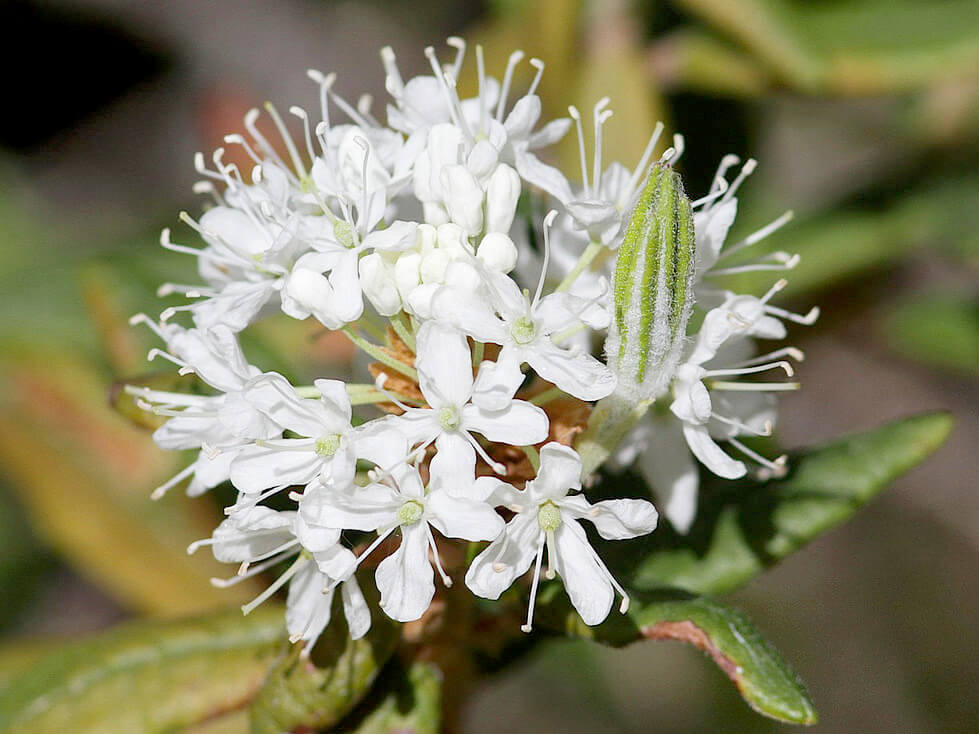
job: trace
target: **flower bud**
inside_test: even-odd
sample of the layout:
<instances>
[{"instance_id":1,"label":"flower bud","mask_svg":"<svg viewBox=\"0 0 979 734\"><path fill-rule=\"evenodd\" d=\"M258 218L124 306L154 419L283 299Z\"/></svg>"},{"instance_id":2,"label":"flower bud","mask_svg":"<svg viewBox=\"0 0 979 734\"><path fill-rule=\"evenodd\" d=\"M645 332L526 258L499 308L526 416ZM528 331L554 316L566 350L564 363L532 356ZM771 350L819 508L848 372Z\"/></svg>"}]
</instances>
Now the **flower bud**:
<instances>
[{"instance_id":1,"label":"flower bud","mask_svg":"<svg viewBox=\"0 0 979 734\"><path fill-rule=\"evenodd\" d=\"M516 265L518 254L516 246L508 235L501 232L491 232L481 239L477 252L477 257L491 269L503 273L509 273Z\"/></svg>"},{"instance_id":2,"label":"flower bud","mask_svg":"<svg viewBox=\"0 0 979 734\"><path fill-rule=\"evenodd\" d=\"M514 218L521 189L521 180L519 175L511 166L501 163L492 174L487 185L486 200L486 231L491 232L509 232Z\"/></svg>"},{"instance_id":3,"label":"flower bud","mask_svg":"<svg viewBox=\"0 0 979 734\"><path fill-rule=\"evenodd\" d=\"M655 399L667 389L682 355L687 324L693 303L693 287L695 239L691 204L684 192L680 176L667 163L654 164L636 205L618 253L613 286L614 316L606 346L609 360L617 374L620 392L633 399Z\"/></svg>"},{"instance_id":4,"label":"flower bud","mask_svg":"<svg viewBox=\"0 0 979 734\"><path fill-rule=\"evenodd\" d=\"M364 294L379 313L383 316L389 316L398 312L401 307L401 298L397 288L392 270L383 260L380 254L375 252L363 257L359 262L359 273Z\"/></svg>"},{"instance_id":5,"label":"flower bud","mask_svg":"<svg viewBox=\"0 0 979 734\"><path fill-rule=\"evenodd\" d=\"M477 180L464 165L449 165L442 168L441 179L444 201L451 221L459 225L469 235L479 234L483 226L483 210L484 194Z\"/></svg>"}]
</instances>

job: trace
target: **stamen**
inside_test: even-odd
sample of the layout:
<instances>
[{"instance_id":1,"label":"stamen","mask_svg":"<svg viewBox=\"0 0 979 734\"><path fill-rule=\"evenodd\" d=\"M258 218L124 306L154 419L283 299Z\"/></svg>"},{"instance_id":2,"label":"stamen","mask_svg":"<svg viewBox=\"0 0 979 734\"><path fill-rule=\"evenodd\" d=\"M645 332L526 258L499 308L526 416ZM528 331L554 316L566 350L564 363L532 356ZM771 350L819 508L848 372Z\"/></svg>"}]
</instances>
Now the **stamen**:
<instances>
[{"instance_id":1,"label":"stamen","mask_svg":"<svg viewBox=\"0 0 979 734\"><path fill-rule=\"evenodd\" d=\"M766 306L766 312L786 320L803 325L811 325L817 321L820 314L820 309L817 305L804 315L797 314L772 306Z\"/></svg>"},{"instance_id":2,"label":"stamen","mask_svg":"<svg viewBox=\"0 0 979 734\"><path fill-rule=\"evenodd\" d=\"M591 197L591 192L588 177L586 157L583 128L580 113L574 105L568 107L569 114L576 124L579 147L579 155L584 192L586 197Z\"/></svg>"},{"instance_id":3,"label":"stamen","mask_svg":"<svg viewBox=\"0 0 979 734\"><path fill-rule=\"evenodd\" d=\"M541 569L542 558L544 549L544 543L541 543L538 548L535 561L534 572L529 601L526 623L521 626L521 632L528 633L532 632L533 617Z\"/></svg>"},{"instance_id":4,"label":"stamen","mask_svg":"<svg viewBox=\"0 0 979 734\"><path fill-rule=\"evenodd\" d=\"M457 53L456 58L452 66L452 76L458 80L463 63L467 44L463 38L456 36L451 36L446 39L447 45L456 49Z\"/></svg>"},{"instance_id":5,"label":"stamen","mask_svg":"<svg viewBox=\"0 0 979 734\"><path fill-rule=\"evenodd\" d=\"M732 367L741 367L759 364L768 360L776 359L783 356L787 356L798 362L804 361L805 357L804 352L792 346L778 349L756 357L729 365Z\"/></svg>"},{"instance_id":6,"label":"stamen","mask_svg":"<svg viewBox=\"0 0 979 734\"><path fill-rule=\"evenodd\" d=\"M722 202L727 201L732 198L745 179L755 170L758 162L754 159L749 159L743 166L741 170L730 186L727 192L722 199Z\"/></svg>"},{"instance_id":7,"label":"stamen","mask_svg":"<svg viewBox=\"0 0 979 734\"><path fill-rule=\"evenodd\" d=\"M544 255L540 274L534 298L531 304L531 311L535 309L540 300L545 282L550 256L550 239L549 230L558 214L557 210L550 210L544 218L543 223Z\"/></svg>"},{"instance_id":8,"label":"stamen","mask_svg":"<svg viewBox=\"0 0 979 734\"><path fill-rule=\"evenodd\" d=\"M748 392L752 391L765 392L792 391L800 389L801 385L797 382L768 383L748 382L712 381L709 388L714 391L735 391Z\"/></svg>"},{"instance_id":9,"label":"stamen","mask_svg":"<svg viewBox=\"0 0 979 734\"><path fill-rule=\"evenodd\" d=\"M736 369L728 369L708 370L703 373L703 377L729 376L751 374L780 368L784 370L789 377L794 376L794 371L790 363L786 361L778 361L761 365Z\"/></svg>"},{"instance_id":10,"label":"stamen","mask_svg":"<svg viewBox=\"0 0 979 734\"><path fill-rule=\"evenodd\" d=\"M429 524L425 522L425 527L428 540L432 553L434 565L444 584L447 588L451 587L453 583L451 578L447 575L442 566L438 550Z\"/></svg>"},{"instance_id":11,"label":"stamen","mask_svg":"<svg viewBox=\"0 0 979 734\"><path fill-rule=\"evenodd\" d=\"M607 96L599 100L594 107L593 112L594 143L595 147L593 165L592 181L594 182L595 192L597 194L600 187L602 168L601 170L602 147L603 138L602 129L604 124L614 113L610 110L606 111L604 108L611 102Z\"/></svg>"},{"instance_id":12,"label":"stamen","mask_svg":"<svg viewBox=\"0 0 979 734\"><path fill-rule=\"evenodd\" d=\"M251 566L245 574L236 575L228 579L214 578L210 578L210 583L214 586L222 589L231 587L257 575L276 565L286 558L292 555L292 552L286 551L259 564Z\"/></svg>"},{"instance_id":13,"label":"stamen","mask_svg":"<svg viewBox=\"0 0 979 734\"><path fill-rule=\"evenodd\" d=\"M310 559L301 556L263 592L250 602L241 607L243 615L248 614L273 595L293 577Z\"/></svg>"},{"instance_id":14,"label":"stamen","mask_svg":"<svg viewBox=\"0 0 979 734\"><path fill-rule=\"evenodd\" d=\"M555 563L556 557L554 534L554 530L548 530L545 534L545 540L547 548L548 560L548 567L545 575L548 580L554 579L556 575Z\"/></svg>"},{"instance_id":15,"label":"stamen","mask_svg":"<svg viewBox=\"0 0 979 734\"><path fill-rule=\"evenodd\" d=\"M407 412L411 410L411 407L402 402L392 393L386 390L384 386L388 379L388 375L382 372L377 375L375 382L375 387L380 392L391 402Z\"/></svg>"},{"instance_id":16,"label":"stamen","mask_svg":"<svg viewBox=\"0 0 979 734\"><path fill-rule=\"evenodd\" d=\"M180 483L184 479L190 475L195 471L195 464L193 463L182 470L168 481L154 489L150 496L152 500L159 500L173 487Z\"/></svg>"},{"instance_id":17,"label":"stamen","mask_svg":"<svg viewBox=\"0 0 979 734\"><path fill-rule=\"evenodd\" d=\"M537 71L533 80L525 96L533 96L541 80L544 71L547 65L541 60L537 58L531 58L528 63L534 67Z\"/></svg>"},{"instance_id":18,"label":"stamen","mask_svg":"<svg viewBox=\"0 0 979 734\"><path fill-rule=\"evenodd\" d=\"M627 189L629 197L634 192L641 178L645 172L647 166L664 128L664 124L658 121L642 155L637 165L633 171ZM619 205L624 206L628 201L620 201Z\"/></svg>"},{"instance_id":19,"label":"stamen","mask_svg":"<svg viewBox=\"0 0 979 734\"><path fill-rule=\"evenodd\" d=\"M787 455L782 455L778 457L773 461L767 459L749 448L740 441L733 437L728 439L728 442L734 446L742 453L762 465L774 471L779 472L783 470L788 460Z\"/></svg>"},{"instance_id":20,"label":"stamen","mask_svg":"<svg viewBox=\"0 0 979 734\"><path fill-rule=\"evenodd\" d=\"M711 192L699 199L695 200L691 203L691 208L694 209L702 207L708 209L710 208L705 206L723 195L727 191L728 185L726 180L722 179L719 179L715 182L719 185L715 187L712 186Z\"/></svg>"},{"instance_id":21,"label":"stamen","mask_svg":"<svg viewBox=\"0 0 979 734\"><path fill-rule=\"evenodd\" d=\"M725 424L730 425L740 430L741 432L759 436L771 436L774 430L774 426L771 421L765 421L763 428L760 430L754 428L738 420L712 412L711 418Z\"/></svg>"},{"instance_id":22,"label":"stamen","mask_svg":"<svg viewBox=\"0 0 979 734\"><path fill-rule=\"evenodd\" d=\"M719 257L721 259L752 245L764 239L794 219L794 211L788 210L775 220L731 246L725 247Z\"/></svg>"},{"instance_id":23,"label":"stamen","mask_svg":"<svg viewBox=\"0 0 979 734\"><path fill-rule=\"evenodd\" d=\"M386 46L381 49L380 54L386 77L391 83L388 89L391 94L397 98L401 96L404 88L404 84L397 65L396 56L393 50L390 46Z\"/></svg>"},{"instance_id":24,"label":"stamen","mask_svg":"<svg viewBox=\"0 0 979 734\"><path fill-rule=\"evenodd\" d=\"M424 51L436 78L440 83L443 95L453 121L462 131L470 143L474 142L473 136L463 115L456 90L455 79L444 72L433 47L429 46Z\"/></svg>"},{"instance_id":25,"label":"stamen","mask_svg":"<svg viewBox=\"0 0 979 734\"><path fill-rule=\"evenodd\" d=\"M520 50L516 50L509 55L500 95L495 114L495 121L502 122L510 87L512 82L513 74L516 66L524 57L524 52Z\"/></svg>"},{"instance_id":26,"label":"stamen","mask_svg":"<svg viewBox=\"0 0 979 734\"><path fill-rule=\"evenodd\" d=\"M495 461L487 454L485 450L473 436L468 431L463 431L462 434L470 443L476 452L490 467L496 474L503 475L507 472L505 465Z\"/></svg>"},{"instance_id":27,"label":"stamen","mask_svg":"<svg viewBox=\"0 0 979 734\"><path fill-rule=\"evenodd\" d=\"M304 135L304 139L310 161L315 161L316 157L312 142L310 123L308 114L303 108L296 106L290 106L289 112L301 120L303 124Z\"/></svg>"},{"instance_id":28,"label":"stamen","mask_svg":"<svg viewBox=\"0 0 979 734\"><path fill-rule=\"evenodd\" d=\"M328 105L329 97L329 91L333 84L336 78L335 74L324 75L316 69L307 69L307 76L312 80L319 85L321 113L321 121L317 126L316 130L318 131L321 125L325 126L326 130L330 130L330 122ZM382 59L384 58L383 49L382 51ZM400 82L400 75L397 80ZM393 60L393 52L391 55Z\"/></svg>"},{"instance_id":29,"label":"stamen","mask_svg":"<svg viewBox=\"0 0 979 734\"><path fill-rule=\"evenodd\" d=\"M716 188L724 187L725 191L728 187L727 182L725 177L728 170L739 162L740 158L736 155L730 154L726 154L721 160L715 174L712 185L712 191Z\"/></svg>"},{"instance_id":30,"label":"stamen","mask_svg":"<svg viewBox=\"0 0 979 734\"><path fill-rule=\"evenodd\" d=\"M675 151L674 155L670 158L670 164L675 165L679 160L685 151L685 137L678 133L673 135L673 147Z\"/></svg>"},{"instance_id":31,"label":"stamen","mask_svg":"<svg viewBox=\"0 0 979 734\"><path fill-rule=\"evenodd\" d=\"M246 129L266 156L280 165L287 172L291 171L289 167L281 158L265 137L261 134L255 123L261 112L256 108L252 108L246 114L244 118L244 122Z\"/></svg>"},{"instance_id":32,"label":"stamen","mask_svg":"<svg viewBox=\"0 0 979 734\"><path fill-rule=\"evenodd\" d=\"M479 110L479 133L486 133L488 129L487 124L487 111L485 95L486 87L485 64L483 46L477 43L475 51L477 64L478 86Z\"/></svg>"}]
</instances>

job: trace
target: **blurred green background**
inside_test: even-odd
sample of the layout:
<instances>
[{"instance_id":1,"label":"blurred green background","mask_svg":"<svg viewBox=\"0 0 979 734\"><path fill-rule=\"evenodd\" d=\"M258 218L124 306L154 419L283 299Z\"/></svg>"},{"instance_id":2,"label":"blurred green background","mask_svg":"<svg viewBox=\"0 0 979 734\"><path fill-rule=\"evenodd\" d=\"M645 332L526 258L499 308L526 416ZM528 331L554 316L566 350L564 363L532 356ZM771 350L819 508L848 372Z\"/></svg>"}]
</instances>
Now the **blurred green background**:
<instances>
[{"instance_id":1,"label":"blurred green background","mask_svg":"<svg viewBox=\"0 0 979 734\"><path fill-rule=\"evenodd\" d=\"M551 116L609 95L616 114L608 124L607 155L632 166L657 118L687 137L681 168L692 195L706 191L718 159L727 152L758 158L761 166L744 189L738 226L745 232L792 208L798 220L763 245L804 255L787 292L799 309L820 303L824 315L816 327L792 334L808 356L800 371L804 390L783 400L779 438L788 447L813 444L923 410L950 409L958 424L947 446L847 525L824 536L729 599L749 613L806 680L821 715L820 732L969 732L979 730L979 696L976 692L979 519L976 452L979 436L979 5L975 0L740 0L476 2L259 0L65 0L53 2L0 3L0 26L11 40L1 51L6 103L0 122L0 590L0 677L46 639L81 635L135 615L169 615L222 607L250 596L255 588L217 591L206 580L225 568L183 551L189 541L209 534L219 509L175 495L153 504L148 491L180 464L108 407L113 380L146 373L148 340L124 321L133 311L162 309L153 289L162 281L193 279L192 264L161 252L156 238L183 207L194 211L192 154L219 146L224 133L240 130L243 112L264 100L316 109L315 89L304 77L308 66L339 72L339 91L353 98L365 90L385 100L378 48L392 44L406 73L425 71L422 48L455 33L485 44L491 72L515 46L548 61L542 91ZM692 649L669 643L609 651L583 643L551 643L516 669L489 679L466 709L466 731L763 732L783 728L750 712L719 672ZM325 375L350 354L301 325L276 320L257 328L245 348L263 366Z\"/></svg>"}]
</instances>

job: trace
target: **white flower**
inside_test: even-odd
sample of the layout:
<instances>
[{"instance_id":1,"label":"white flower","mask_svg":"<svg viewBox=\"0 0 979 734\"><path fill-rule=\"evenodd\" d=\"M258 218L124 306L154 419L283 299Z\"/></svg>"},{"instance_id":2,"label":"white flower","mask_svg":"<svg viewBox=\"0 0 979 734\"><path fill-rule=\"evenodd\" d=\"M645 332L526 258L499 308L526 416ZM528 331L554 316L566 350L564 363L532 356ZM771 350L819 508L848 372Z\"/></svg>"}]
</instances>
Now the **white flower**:
<instances>
[{"instance_id":1,"label":"white flower","mask_svg":"<svg viewBox=\"0 0 979 734\"><path fill-rule=\"evenodd\" d=\"M282 512L259 506L251 506L234 512L218 526L211 538L193 543L187 550L192 553L202 546L210 545L217 561L241 563L237 575L228 580L213 579L211 583L224 587L231 586L271 568L292 556L299 554L290 567L253 601L242 608L246 614L266 600L285 584L289 583L286 618L291 641L305 640L304 655L308 655L316 641L330 620L334 588L342 583L343 604L351 638L357 639L365 635L371 624L369 609L353 574L357 561L351 552L337 543L338 533L331 541L310 543L310 537L297 536L297 512Z\"/></svg>"},{"instance_id":2,"label":"white flower","mask_svg":"<svg viewBox=\"0 0 979 734\"><path fill-rule=\"evenodd\" d=\"M472 371L472 355L464 335L455 329L433 321L423 323L417 337L417 356L415 361L420 388L429 408L413 408L405 406L405 414L390 419L408 438L412 444L427 445L434 441L443 465L451 465L461 473L472 470L477 454L498 471L503 469L487 455L472 434L479 433L491 441L515 445L532 445L546 439L548 432L548 418L542 409L522 400L503 400L490 411L479 406Z\"/></svg>"},{"instance_id":3,"label":"white flower","mask_svg":"<svg viewBox=\"0 0 979 734\"><path fill-rule=\"evenodd\" d=\"M282 428L246 399L244 394L255 381L263 379L262 372L247 363L234 334L226 327L216 327L210 330L186 329L174 324L156 324L141 314L130 321L148 324L166 343L169 351L152 350L149 357L162 356L180 366L182 373L193 373L222 394L212 396L167 392L131 386L126 390L138 397L140 406L159 415L170 416L169 420L153 433L154 441L162 448L170 450L201 449L194 462L155 490L152 495L155 500L161 497L171 488L190 476L187 494L195 496L229 479L231 462L238 448L256 439L270 439L281 434Z\"/></svg>"},{"instance_id":4,"label":"white flower","mask_svg":"<svg viewBox=\"0 0 979 734\"><path fill-rule=\"evenodd\" d=\"M361 255L365 253L399 252L412 247L416 239L416 223L397 221L385 229L373 231L361 239L354 228L342 222L333 225L332 232L324 232L321 237L311 242L314 251L308 253L297 261L288 280L284 294L288 299L283 301L283 308L290 316L301 319L312 315L330 329L337 329L359 318L363 311L363 289L360 276ZM387 312L382 304L379 311Z\"/></svg>"},{"instance_id":5,"label":"white flower","mask_svg":"<svg viewBox=\"0 0 979 734\"><path fill-rule=\"evenodd\" d=\"M722 324L728 319L722 311L722 319L705 320L704 326L687 361L680 365L672 385L673 400L669 409L682 423L683 435L694 456L712 472L724 478L732 479L744 476L747 470L744 462L732 458L717 444L717 440L726 440L743 454L776 474L783 472L786 456L781 456L773 461L763 458L736 438L740 434L770 436L774 425L774 399L770 393L798 388L798 383L784 382L741 382L738 377L781 368L790 378L794 373L791 364L780 357L802 358L801 352L790 347L743 360L743 342ZM722 342L712 326L728 336ZM721 346L726 347L726 354L717 352Z\"/></svg>"},{"instance_id":6,"label":"white flower","mask_svg":"<svg viewBox=\"0 0 979 734\"><path fill-rule=\"evenodd\" d=\"M502 345L495 363L483 364L475 387L479 404L488 409L498 409L511 399L523 380L520 366L526 362L543 378L569 394L583 400L597 400L610 394L615 388L615 377L608 367L577 345L565 350L553 338L582 324L598 329L607 327L609 313L593 302L568 293L557 292L541 297L541 282L533 299L521 292L517 284L505 274L487 271L485 275L486 287L477 291L448 286L437 292L433 298L432 311L435 317L451 324L478 341Z\"/></svg>"},{"instance_id":7,"label":"white flower","mask_svg":"<svg viewBox=\"0 0 979 734\"><path fill-rule=\"evenodd\" d=\"M396 429L374 421L356 429L351 426L351 405L344 383L337 380L316 380L314 384L321 396L319 400L301 398L288 381L280 375L271 372L263 380L251 383L244 396L249 402L271 418L277 425L294 433L299 437L264 440L240 449L231 464L231 481L240 492L254 494L271 488L280 490L293 485L306 485L318 477L324 482L344 486L353 483L357 458L384 457L391 448L403 443L403 437L389 435Z\"/></svg>"},{"instance_id":8,"label":"white flower","mask_svg":"<svg viewBox=\"0 0 979 734\"><path fill-rule=\"evenodd\" d=\"M400 529L402 538L399 547L378 565L375 578L381 597L380 606L393 619L404 622L419 619L427 608L434 594L434 574L429 558L429 549L445 585L451 585L451 580L442 569L432 527L447 537L476 541L496 538L504 523L488 503L465 496L485 497L495 484L474 480L472 467L467 474L459 474L455 466L446 466L437 454L430 466L431 479L427 491L416 467L404 464L397 468L384 480L350 491L326 489L302 500L308 512L347 530L377 531L378 537L362 555L361 560L396 530Z\"/></svg>"},{"instance_id":9,"label":"white flower","mask_svg":"<svg viewBox=\"0 0 979 734\"><path fill-rule=\"evenodd\" d=\"M580 489L581 463L576 451L552 441L540 450L540 468L536 478L528 483L523 491L501 483L490 500L516 513L500 536L475 558L466 575L466 583L473 592L482 597L495 599L534 564L534 574L525 632L530 632L545 545L548 558L548 578L560 575L574 607L587 625L598 625L609 615L615 590L623 597L620 609L624 614L628 607L628 597L590 545L580 522L586 520L592 522L601 536L607 539L627 539L652 532L657 523L657 512L648 501L627 499L607 500L591 504L582 494L568 494Z\"/></svg>"}]
</instances>

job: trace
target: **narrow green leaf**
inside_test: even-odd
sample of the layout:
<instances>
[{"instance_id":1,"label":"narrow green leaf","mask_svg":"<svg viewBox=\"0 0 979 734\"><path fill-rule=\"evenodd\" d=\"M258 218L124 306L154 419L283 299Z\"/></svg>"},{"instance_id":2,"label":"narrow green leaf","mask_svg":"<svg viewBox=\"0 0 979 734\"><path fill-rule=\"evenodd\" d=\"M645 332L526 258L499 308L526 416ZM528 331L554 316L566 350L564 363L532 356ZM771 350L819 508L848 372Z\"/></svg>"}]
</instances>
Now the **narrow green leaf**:
<instances>
[{"instance_id":1,"label":"narrow green leaf","mask_svg":"<svg viewBox=\"0 0 979 734\"><path fill-rule=\"evenodd\" d=\"M708 654L719 668L729 676L747 703L759 713L785 722L810 725L817 721L816 711L803 684L798 677L744 615L713 600L674 591L660 591L635 597L626 616L613 612L606 622L596 627L585 626L575 612L569 611L563 593L554 593L541 605L538 615L539 624L570 635L617 647L643 640L675 640L692 644Z\"/></svg>"},{"instance_id":2,"label":"narrow green leaf","mask_svg":"<svg viewBox=\"0 0 979 734\"><path fill-rule=\"evenodd\" d=\"M61 732L104 734L140 732L167 732L197 723L243 706L257 691L282 646L284 635L283 608L270 604L244 618L238 609L182 621L131 623L53 651L11 681L0 693L0 732L6 734Z\"/></svg>"},{"instance_id":3,"label":"narrow green leaf","mask_svg":"<svg viewBox=\"0 0 979 734\"><path fill-rule=\"evenodd\" d=\"M923 296L900 305L887 321L888 338L892 346L902 354L930 365L961 374L973 376L979 375L979 299L950 295Z\"/></svg>"},{"instance_id":4,"label":"narrow green leaf","mask_svg":"<svg viewBox=\"0 0 979 734\"><path fill-rule=\"evenodd\" d=\"M251 734L277 734L298 729L314 730L333 726L351 711L366 695L386 662L393 652L399 637L399 627L379 613L375 613L371 629L366 636L358 640L351 640L340 609L340 598L334 599L333 620L317 643L309 659L301 657L299 646L294 647L288 655L271 670L265 683L251 705Z\"/></svg>"},{"instance_id":5,"label":"narrow green leaf","mask_svg":"<svg viewBox=\"0 0 979 734\"><path fill-rule=\"evenodd\" d=\"M386 668L375 686L379 693L370 697L362 703L363 714L351 722L344 721L343 730L361 734L439 734L441 721L442 672L432 664L415 661L407 671L399 662L394 662Z\"/></svg>"},{"instance_id":6,"label":"narrow green leaf","mask_svg":"<svg viewBox=\"0 0 979 734\"><path fill-rule=\"evenodd\" d=\"M895 479L940 447L952 428L952 418L943 412L912 416L795 456L790 463L790 473L784 479L762 483L747 481L711 481L705 477L697 519L686 537L678 534L665 522L650 536L627 543L604 544L602 554L626 586L638 589L681 588L698 593L722 593L738 587L823 532L845 521ZM604 490L623 495L642 496L645 490L637 474L606 477Z\"/></svg>"}]
</instances>

